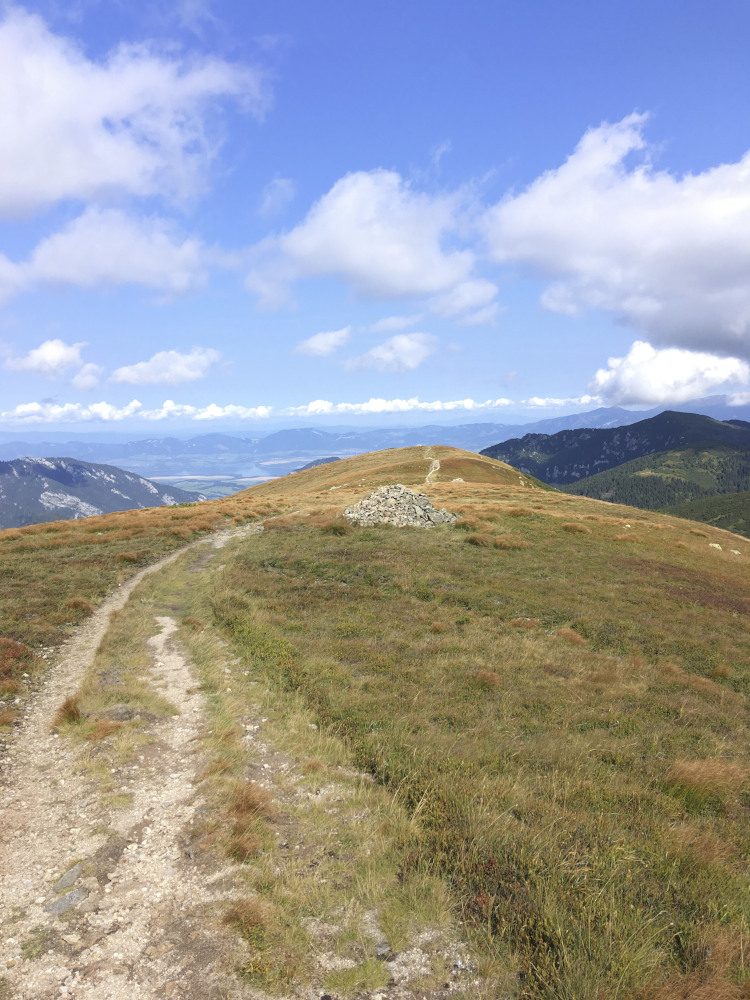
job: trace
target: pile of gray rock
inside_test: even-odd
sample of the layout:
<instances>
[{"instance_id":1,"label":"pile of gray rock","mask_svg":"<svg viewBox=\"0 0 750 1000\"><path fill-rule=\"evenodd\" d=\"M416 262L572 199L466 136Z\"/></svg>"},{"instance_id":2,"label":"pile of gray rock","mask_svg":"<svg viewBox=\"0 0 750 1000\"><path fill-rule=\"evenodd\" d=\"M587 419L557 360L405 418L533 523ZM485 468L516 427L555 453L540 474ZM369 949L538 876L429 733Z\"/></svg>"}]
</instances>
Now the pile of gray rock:
<instances>
[{"instance_id":1,"label":"pile of gray rock","mask_svg":"<svg viewBox=\"0 0 750 1000\"><path fill-rule=\"evenodd\" d=\"M436 524L454 523L459 516L444 509L437 510L426 495L418 494L401 484L397 484L379 488L356 504L345 509L344 516L363 526L381 523L387 523L397 526L430 527Z\"/></svg>"}]
</instances>

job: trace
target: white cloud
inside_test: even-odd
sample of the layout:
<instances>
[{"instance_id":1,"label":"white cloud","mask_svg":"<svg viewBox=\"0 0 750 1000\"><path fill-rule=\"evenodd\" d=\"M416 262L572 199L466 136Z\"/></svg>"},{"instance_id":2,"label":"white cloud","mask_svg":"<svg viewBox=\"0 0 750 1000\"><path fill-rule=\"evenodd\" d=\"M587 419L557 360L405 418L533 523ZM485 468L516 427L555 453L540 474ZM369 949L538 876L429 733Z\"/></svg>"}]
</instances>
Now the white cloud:
<instances>
[{"instance_id":1,"label":"white cloud","mask_svg":"<svg viewBox=\"0 0 750 1000\"><path fill-rule=\"evenodd\" d=\"M576 406L580 406L601 405L603 401L601 397L592 395L585 394L578 397L568 397L564 398L554 397L531 397L521 401L522 405L529 408L534 409L540 408L545 409Z\"/></svg>"},{"instance_id":2,"label":"white cloud","mask_svg":"<svg viewBox=\"0 0 750 1000\"><path fill-rule=\"evenodd\" d=\"M215 349L196 347L186 354L173 350L156 352L149 360L116 369L111 376L111 381L135 385L156 384L160 383L174 385L197 380L205 377L212 365L218 362L221 356Z\"/></svg>"},{"instance_id":3,"label":"white cloud","mask_svg":"<svg viewBox=\"0 0 750 1000\"><path fill-rule=\"evenodd\" d=\"M11 5L0 22L0 160L0 215L13 216L45 207L62 199L93 199L121 191L141 197L157 194L180 198L192 195L201 187L204 174L219 145L215 128L210 128L211 113L222 100L234 98L250 111L261 117L268 103L266 84L258 70L232 65L218 58L187 58L171 53L161 53L145 44L122 44L102 62L91 61L73 40L52 34L41 18Z\"/></svg>"},{"instance_id":4,"label":"white cloud","mask_svg":"<svg viewBox=\"0 0 750 1000\"><path fill-rule=\"evenodd\" d=\"M13 410L0 412L0 423L47 423L90 422L94 421L113 422L124 420L136 414L141 407L140 401L134 400L122 408L102 401L85 407L78 403L67 403L61 404L33 402L16 406Z\"/></svg>"},{"instance_id":5,"label":"white cloud","mask_svg":"<svg viewBox=\"0 0 750 1000\"><path fill-rule=\"evenodd\" d=\"M118 210L89 208L64 229L43 240L37 247L28 263L21 265L26 286L42 283L72 284L81 287L91 287L102 284L137 284L170 294L180 294L202 285L206 278L203 246L195 239L176 239L168 222L158 218L135 219Z\"/></svg>"},{"instance_id":6,"label":"white cloud","mask_svg":"<svg viewBox=\"0 0 750 1000\"><path fill-rule=\"evenodd\" d=\"M678 176L653 168L643 134L647 116L634 114L615 124L604 124L587 132L565 164L540 176L524 191L501 201L485 216L485 233L492 256L497 262L522 264L555 280L542 297L546 308L572 315L591 307L611 311L658 346L674 346L750 358L750 152L738 162L720 165L701 173Z\"/></svg>"},{"instance_id":7,"label":"white cloud","mask_svg":"<svg viewBox=\"0 0 750 1000\"><path fill-rule=\"evenodd\" d=\"M393 332L412 326L420 322L422 318L422 314L414 314L410 315L398 315L386 317L370 325L369 328L370 332L378 333Z\"/></svg>"},{"instance_id":8,"label":"white cloud","mask_svg":"<svg viewBox=\"0 0 750 1000\"><path fill-rule=\"evenodd\" d=\"M79 371L71 380L71 385L76 389L82 391L89 391L94 389L98 384L100 378L105 370L100 366L92 363L88 363L83 365Z\"/></svg>"},{"instance_id":9,"label":"white cloud","mask_svg":"<svg viewBox=\"0 0 750 1000\"><path fill-rule=\"evenodd\" d=\"M295 349L296 352L313 356L327 356L348 342L351 335L351 327L348 326L339 330L319 333L299 343Z\"/></svg>"},{"instance_id":10,"label":"white cloud","mask_svg":"<svg viewBox=\"0 0 750 1000\"><path fill-rule=\"evenodd\" d=\"M276 412L272 407L263 405L249 407L236 404L197 406L167 400L159 407L145 410L139 400L132 400L129 404L119 407L104 401L86 406L79 403L67 403L61 404L36 402L18 405L12 410L0 412L0 424L39 423L50 424L61 423L120 422L130 418L147 422L157 422L170 419L188 419L192 421L235 420L265 420ZM325 400L316 400L302 406L290 407L277 411L278 416L309 417L336 414L352 416L415 412L491 411L506 408L512 404L511 400L503 398L476 401L472 399L422 401L417 397L388 399L372 397L369 401L352 403L347 402L335 403Z\"/></svg>"},{"instance_id":11,"label":"white cloud","mask_svg":"<svg viewBox=\"0 0 750 1000\"><path fill-rule=\"evenodd\" d=\"M265 241L254 249L258 261L246 280L247 287L261 298L262 303L274 308L288 297L290 285L301 277L332 276L352 286L358 295L375 299L432 295L449 289L468 278L474 263L474 254L468 250L447 249L443 246L458 228L462 206L459 195L432 196L414 191L396 172L381 170L351 173L340 180L313 206L302 223L284 235Z\"/></svg>"},{"instance_id":12,"label":"white cloud","mask_svg":"<svg viewBox=\"0 0 750 1000\"><path fill-rule=\"evenodd\" d=\"M382 371L404 372L416 369L433 353L437 345L437 338L429 334L421 333L395 335L366 353L347 362L347 367L353 370L367 368L375 368Z\"/></svg>"},{"instance_id":13,"label":"white cloud","mask_svg":"<svg viewBox=\"0 0 750 1000\"><path fill-rule=\"evenodd\" d=\"M496 297L498 289L494 283L485 279L474 279L465 281L446 292L432 299L429 304L431 310L437 317L455 317L483 307L487 307Z\"/></svg>"},{"instance_id":14,"label":"white cloud","mask_svg":"<svg viewBox=\"0 0 750 1000\"><path fill-rule=\"evenodd\" d=\"M85 344L82 342L70 345L59 339L52 339L44 342L38 347L30 351L24 358L8 358L3 366L7 369L17 371L25 371L53 378L60 376L71 367L83 365L80 353Z\"/></svg>"},{"instance_id":15,"label":"white cloud","mask_svg":"<svg viewBox=\"0 0 750 1000\"><path fill-rule=\"evenodd\" d=\"M211 404L196 411L194 419L199 420L234 419L266 419L273 412L271 407L263 406L249 407L233 404L222 406Z\"/></svg>"},{"instance_id":16,"label":"white cloud","mask_svg":"<svg viewBox=\"0 0 750 1000\"><path fill-rule=\"evenodd\" d=\"M333 414L363 415L372 414L416 412L447 412L458 410L477 411L499 409L512 405L512 400L501 398L479 402L469 399L446 401L420 401L417 396L406 399L397 398L388 400L374 397L368 401L359 403L335 403L324 400L316 400L302 406L288 408L282 411L282 415L299 417L304 416L317 416Z\"/></svg>"},{"instance_id":17,"label":"white cloud","mask_svg":"<svg viewBox=\"0 0 750 1000\"><path fill-rule=\"evenodd\" d=\"M261 197L259 212L262 216L271 216L279 214L289 205L296 195L296 183L290 178L274 178L264 188Z\"/></svg>"},{"instance_id":18,"label":"white cloud","mask_svg":"<svg viewBox=\"0 0 750 1000\"><path fill-rule=\"evenodd\" d=\"M681 403L704 396L717 390L750 382L750 364L735 358L723 358L710 354L673 348L657 350L647 343L636 341L625 358L608 358L608 367L597 371L589 387L591 391L600 394L608 404L617 405L642 404L668 404Z\"/></svg>"}]
</instances>

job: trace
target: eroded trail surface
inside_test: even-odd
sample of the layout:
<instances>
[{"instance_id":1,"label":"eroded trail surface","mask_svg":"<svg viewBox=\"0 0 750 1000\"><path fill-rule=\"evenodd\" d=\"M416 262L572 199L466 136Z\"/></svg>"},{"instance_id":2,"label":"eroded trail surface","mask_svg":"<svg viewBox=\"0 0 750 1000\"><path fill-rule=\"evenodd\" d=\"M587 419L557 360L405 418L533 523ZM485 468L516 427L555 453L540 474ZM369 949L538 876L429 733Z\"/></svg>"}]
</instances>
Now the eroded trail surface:
<instances>
[{"instance_id":1,"label":"eroded trail surface","mask_svg":"<svg viewBox=\"0 0 750 1000\"><path fill-rule=\"evenodd\" d=\"M198 998L232 995L219 987L227 976L216 968L216 929L209 940L200 918L201 908L232 892L232 871L210 870L193 861L181 841L201 803L195 792L196 775L202 761L192 750L203 721L203 700L186 659L169 639L177 624L167 616L156 619L162 631L149 640L154 687L177 708L175 716L147 722L155 741L116 777L115 795L133 797L124 810L92 793L91 784L77 766L80 754L52 732L53 716L63 700L75 691L107 628L110 613L121 608L142 578L176 560L178 552L143 571L109 597L65 649L61 660L36 698L0 774L3 817L0 829L0 919L2 923L0 982L19 1000L66 996L118 1000L163 996ZM214 543L218 548L227 539L218 535Z\"/></svg>"}]
</instances>

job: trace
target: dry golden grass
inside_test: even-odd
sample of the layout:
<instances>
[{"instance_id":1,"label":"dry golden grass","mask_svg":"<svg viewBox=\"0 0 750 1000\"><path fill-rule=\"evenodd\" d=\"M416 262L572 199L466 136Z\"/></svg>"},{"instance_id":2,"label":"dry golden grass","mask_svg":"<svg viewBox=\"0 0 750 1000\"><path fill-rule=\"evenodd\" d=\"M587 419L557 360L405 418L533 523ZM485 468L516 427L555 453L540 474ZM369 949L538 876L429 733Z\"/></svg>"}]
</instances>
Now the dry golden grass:
<instances>
[{"instance_id":1,"label":"dry golden grass","mask_svg":"<svg viewBox=\"0 0 750 1000\"><path fill-rule=\"evenodd\" d=\"M642 996L642 1000L746 1000L748 993L743 987L729 982L720 976L712 974L691 973L693 974L674 974L664 983L650 987Z\"/></svg>"},{"instance_id":2,"label":"dry golden grass","mask_svg":"<svg viewBox=\"0 0 750 1000\"><path fill-rule=\"evenodd\" d=\"M716 791L723 795L740 790L746 783L750 772L747 765L734 761L719 759L708 760L676 761L668 770L668 778L676 784L704 791Z\"/></svg>"},{"instance_id":3,"label":"dry golden grass","mask_svg":"<svg viewBox=\"0 0 750 1000\"><path fill-rule=\"evenodd\" d=\"M97 720L97 721L88 738L92 741L97 742L101 741L105 739L122 728L122 723L105 718ZM67 721L74 721L69 719Z\"/></svg>"},{"instance_id":4,"label":"dry golden grass","mask_svg":"<svg viewBox=\"0 0 750 1000\"><path fill-rule=\"evenodd\" d=\"M501 676L496 672L483 669L475 671L474 678L480 686L488 688L499 687L503 682Z\"/></svg>"},{"instance_id":5,"label":"dry golden grass","mask_svg":"<svg viewBox=\"0 0 750 1000\"><path fill-rule=\"evenodd\" d=\"M570 628L562 628L557 630L556 635L560 638L564 639L573 645L582 646L587 646L587 641L584 637L574 630Z\"/></svg>"},{"instance_id":6,"label":"dry golden grass","mask_svg":"<svg viewBox=\"0 0 750 1000\"><path fill-rule=\"evenodd\" d=\"M587 534L591 534L591 529L585 525L578 522L566 522L562 524L562 529L570 533Z\"/></svg>"},{"instance_id":7,"label":"dry golden grass","mask_svg":"<svg viewBox=\"0 0 750 1000\"><path fill-rule=\"evenodd\" d=\"M490 534L482 533L473 533L466 536L465 541L468 544L478 547L484 547L492 545L493 539Z\"/></svg>"},{"instance_id":8,"label":"dry golden grass","mask_svg":"<svg viewBox=\"0 0 750 1000\"><path fill-rule=\"evenodd\" d=\"M227 814L237 819L244 819L262 817L266 818L273 814L272 797L269 792L253 781L237 782L230 793L227 808Z\"/></svg>"},{"instance_id":9,"label":"dry golden grass","mask_svg":"<svg viewBox=\"0 0 750 1000\"><path fill-rule=\"evenodd\" d=\"M93 608L90 602L82 598L77 597L65 600L65 608L77 612L81 612L86 615L93 613Z\"/></svg>"},{"instance_id":10,"label":"dry golden grass","mask_svg":"<svg viewBox=\"0 0 750 1000\"><path fill-rule=\"evenodd\" d=\"M733 673L732 669L727 664L719 664L711 672L711 677L725 679L731 677Z\"/></svg>"},{"instance_id":11,"label":"dry golden grass","mask_svg":"<svg viewBox=\"0 0 750 1000\"><path fill-rule=\"evenodd\" d=\"M56 712L53 721L53 731L56 731L66 725L79 723L83 718L83 714L80 707L79 699L75 696L68 696L59 707Z\"/></svg>"},{"instance_id":12,"label":"dry golden grass","mask_svg":"<svg viewBox=\"0 0 750 1000\"><path fill-rule=\"evenodd\" d=\"M513 550L531 548L533 543L529 541L510 534L497 535L493 540L494 547L503 550Z\"/></svg>"}]
</instances>

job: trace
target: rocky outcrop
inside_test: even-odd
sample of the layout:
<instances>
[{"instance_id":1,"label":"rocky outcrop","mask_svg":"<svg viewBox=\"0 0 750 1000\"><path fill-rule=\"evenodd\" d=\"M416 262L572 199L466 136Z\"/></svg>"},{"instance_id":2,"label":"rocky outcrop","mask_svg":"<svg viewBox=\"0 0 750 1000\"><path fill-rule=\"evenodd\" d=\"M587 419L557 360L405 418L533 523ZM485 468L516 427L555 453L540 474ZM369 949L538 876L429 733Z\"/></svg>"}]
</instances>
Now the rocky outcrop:
<instances>
[{"instance_id":1,"label":"rocky outcrop","mask_svg":"<svg viewBox=\"0 0 750 1000\"><path fill-rule=\"evenodd\" d=\"M344 516L363 526L381 523L388 523L398 527L408 526L429 528L436 524L454 523L459 516L444 509L437 510L426 495L419 494L400 484L396 484L379 488L356 504L345 509Z\"/></svg>"}]
</instances>

